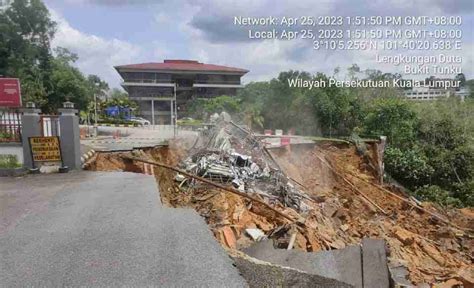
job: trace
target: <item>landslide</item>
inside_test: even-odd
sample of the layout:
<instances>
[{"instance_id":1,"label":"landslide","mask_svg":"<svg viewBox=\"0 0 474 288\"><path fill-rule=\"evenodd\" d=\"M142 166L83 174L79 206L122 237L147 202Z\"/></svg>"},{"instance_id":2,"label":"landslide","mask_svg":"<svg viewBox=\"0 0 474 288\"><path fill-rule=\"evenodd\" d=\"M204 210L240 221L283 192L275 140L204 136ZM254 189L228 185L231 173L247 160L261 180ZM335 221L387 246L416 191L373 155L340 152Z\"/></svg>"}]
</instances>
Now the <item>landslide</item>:
<instances>
[{"instance_id":1,"label":"landslide","mask_svg":"<svg viewBox=\"0 0 474 288\"><path fill-rule=\"evenodd\" d=\"M409 280L416 284L425 283L439 283L454 279L461 281L467 288L474 283L472 261L474 246L472 232L474 220L472 209L442 209L430 203L423 203L421 208L390 187L383 187L378 184L377 177L370 160L360 155L354 145L330 143L317 145L295 145L288 149L271 149L270 153L280 168L299 185L300 189L310 197L305 203L310 209L304 213L288 207L277 201L268 201L277 210L303 222L302 226L296 225L265 207L248 199L191 179L192 185L185 185L175 180L176 173L167 169L155 167L154 173L160 188L161 199L164 204L174 207L192 207L205 219L216 238L223 246L239 249L250 245L254 242L244 231L249 228L258 228L284 249L288 244L290 234L297 234L294 248L306 251L316 251L343 248L348 245L358 245L364 237L384 238L388 243L390 265L401 265L408 268ZM102 171L118 170L144 173L143 163L125 160L123 156L131 156L176 166L188 155L187 149L171 141L170 146L129 152L97 154L88 169Z\"/></svg>"}]
</instances>

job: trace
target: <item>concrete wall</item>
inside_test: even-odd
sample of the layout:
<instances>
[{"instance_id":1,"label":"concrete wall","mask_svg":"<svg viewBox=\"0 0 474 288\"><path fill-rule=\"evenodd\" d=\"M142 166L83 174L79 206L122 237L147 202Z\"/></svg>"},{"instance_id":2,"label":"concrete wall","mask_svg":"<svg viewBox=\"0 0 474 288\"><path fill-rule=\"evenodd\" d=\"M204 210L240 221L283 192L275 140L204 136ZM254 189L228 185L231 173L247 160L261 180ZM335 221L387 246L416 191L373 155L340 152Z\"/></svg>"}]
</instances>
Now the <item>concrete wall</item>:
<instances>
[{"instance_id":1,"label":"concrete wall","mask_svg":"<svg viewBox=\"0 0 474 288\"><path fill-rule=\"evenodd\" d=\"M70 169L81 169L80 138L80 133L79 122L78 118L76 114L79 111L72 109L58 109L61 114L59 117L60 124L60 128L61 152L64 166L66 166Z\"/></svg>"},{"instance_id":2,"label":"concrete wall","mask_svg":"<svg viewBox=\"0 0 474 288\"><path fill-rule=\"evenodd\" d=\"M19 143L0 143L0 155L13 155L17 156L17 159L20 164L23 164L24 162L23 152L23 148L21 144Z\"/></svg>"},{"instance_id":3,"label":"concrete wall","mask_svg":"<svg viewBox=\"0 0 474 288\"><path fill-rule=\"evenodd\" d=\"M252 257L279 265L294 268L313 274L343 282L359 288L363 287L361 262L362 262L361 250L360 246L350 246L344 249L318 252L307 252L294 250L274 249L272 241L261 242L243 251Z\"/></svg>"},{"instance_id":4,"label":"concrete wall","mask_svg":"<svg viewBox=\"0 0 474 288\"><path fill-rule=\"evenodd\" d=\"M29 141L29 137L35 137L42 136L40 124L40 115L39 117L40 110L36 109L24 109L23 114L21 118L22 124L22 140L24 160L23 162L24 166L31 169L34 165L31 155L31 153Z\"/></svg>"},{"instance_id":5,"label":"concrete wall","mask_svg":"<svg viewBox=\"0 0 474 288\"><path fill-rule=\"evenodd\" d=\"M363 239L362 245L357 245L349 246L343 249L317 252L308 252L293 250L275 249L271 240L260 242L242 251L249 255L249 256L281 266L294 268L308 273L339 281L360 288L389 288L390 277L387 263L385 241L380 239Z\"/></svg>"}]
</instances>

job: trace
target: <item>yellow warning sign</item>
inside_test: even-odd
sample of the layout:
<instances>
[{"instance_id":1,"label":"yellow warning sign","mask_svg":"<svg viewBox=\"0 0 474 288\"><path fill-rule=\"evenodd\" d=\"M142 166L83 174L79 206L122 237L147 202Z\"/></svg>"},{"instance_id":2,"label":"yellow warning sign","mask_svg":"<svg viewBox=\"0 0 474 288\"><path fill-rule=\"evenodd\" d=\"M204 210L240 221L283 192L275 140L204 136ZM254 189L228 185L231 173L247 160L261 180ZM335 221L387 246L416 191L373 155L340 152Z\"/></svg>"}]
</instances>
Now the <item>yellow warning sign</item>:
<instances>
[{"instance_id":1,"label":"yellow warning sign","mask_svg":"<svg viewBox=\"0 0 474 288\"><path fill-rule=\"evenodd\" d=\"M59 137L54 136L52 137L30 137L29 140L33 161L38 162L51 162L62 161L60 147Z\"/></svg>"}]
</instances>

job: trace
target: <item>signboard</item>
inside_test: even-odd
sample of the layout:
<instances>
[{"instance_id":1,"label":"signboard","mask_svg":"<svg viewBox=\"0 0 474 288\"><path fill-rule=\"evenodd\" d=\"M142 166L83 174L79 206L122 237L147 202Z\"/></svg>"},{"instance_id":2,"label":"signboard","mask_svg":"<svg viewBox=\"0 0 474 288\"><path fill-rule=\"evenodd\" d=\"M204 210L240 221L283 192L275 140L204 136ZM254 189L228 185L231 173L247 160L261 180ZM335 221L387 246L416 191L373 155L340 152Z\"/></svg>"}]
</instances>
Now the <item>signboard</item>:
<instances>
[{"instance_id":1,"label":"signboard","mask_svg":"<svg viewBox=\"0 0 474 288\"><path fill-rule=\"evenodd\" d=\"M281 137L280 140L281 146L286 146L290 145L291 140L290 137Z\"/></svg>"},{"instance_id":2,"label":"signboard","mask_svg":"<svg viewBox=\"0 0 474 288\"><path fill-rule=\"evenodd\" d=\"M22 103L21 102L21 92L19 79L13 78L0 78L0 107L21 107Z\"/></svg>"},{"instance_id":3,"label":"signboard","mask_svg":"<svg viewBox=\"0 0 474 288\"><path fill-rule=\"evenodd\" d=\"M31 150L32 158L34 162L62 162L59 137L55 136L50 137L29 137L30 148Z\"/></svg>"}]
</instances>

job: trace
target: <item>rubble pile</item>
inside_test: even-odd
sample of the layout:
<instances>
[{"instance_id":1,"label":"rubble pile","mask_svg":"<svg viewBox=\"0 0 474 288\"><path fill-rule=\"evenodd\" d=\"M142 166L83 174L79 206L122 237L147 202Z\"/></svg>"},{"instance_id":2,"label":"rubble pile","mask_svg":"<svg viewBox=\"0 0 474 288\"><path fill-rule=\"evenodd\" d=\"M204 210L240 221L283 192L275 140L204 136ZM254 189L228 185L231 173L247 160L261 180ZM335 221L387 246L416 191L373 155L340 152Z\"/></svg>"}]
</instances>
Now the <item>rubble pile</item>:
<instances>
[{"instance_id":1,"label":"rubble pile","mask_svg":"<svg viewBox=\"0 0 474 288\"><path fill-rule=\"evenodd\" d=\"M217 183L230 184L241 192L257 195L271 204L280 204L286 207L291 207L300 212L306 211L309 207L301 200L308 197L296 188L286 176L267 159L262 144L253 137L250 132L231 122L220 121L211 131L205 134L209 141L200 141L206 143L201 147L194 147L194 151L180 164L180 168L195 175L206 178ZM200 184L198 180L188 179L178 173L175 177L176 182L180 182L180 186L193 187Z\"/></svg>"},{"instance_id":2,"label":"rubble pile","mask_svg":"<svg viewBox=\"0 0 474 288\"><path fill-rule=\"evenodd\" d=\"M184 168L206 178L208 174L206 169L191 170L203 160L207 163L201 167L213 168L214 163L227 172L227 182L242 191L256 195L297 219L303 219L304 225L296 225L276 215L266 214L261 208L256 210L253 203L226 193L211 192L214 196L203 196L214 189L205 188L198 191L199 200L191 200L189 204L206 217L217 237L224 246L241 248L256 240L245 230L258 228L280 248L287 248L293 236L295 249L314 251L343 248L349 245L359 244L364 237L384 238L390 248L390 264L393 274L397 272L399 283L440 283L454 279L467 285L473 282L471 263L473 253L472 227L456 227L440 220L450 218L433 207L422 207L438 218L413 207L419 204L410 200L402 201L387 192L389 188L378 186L376 172L369 160L361 156L354 145L330 143L318 146L286 149L272 149L269 153L253 138L250 132L232 123L228 122L217 126L208 133L208 146L201 147L184 162ZM211 217L212 209L216 209L218 217ZM255 173L248 173L253 164Z\"/></svg>"}]
</instances>

